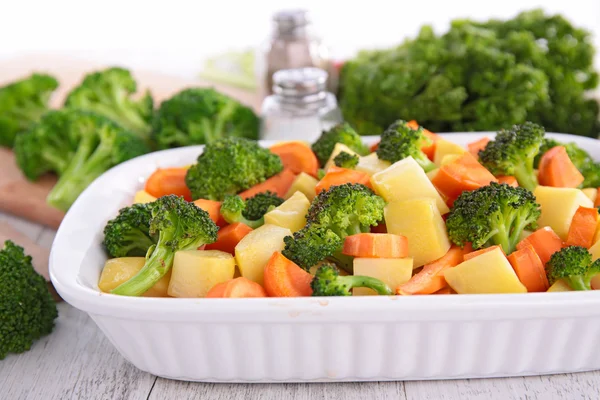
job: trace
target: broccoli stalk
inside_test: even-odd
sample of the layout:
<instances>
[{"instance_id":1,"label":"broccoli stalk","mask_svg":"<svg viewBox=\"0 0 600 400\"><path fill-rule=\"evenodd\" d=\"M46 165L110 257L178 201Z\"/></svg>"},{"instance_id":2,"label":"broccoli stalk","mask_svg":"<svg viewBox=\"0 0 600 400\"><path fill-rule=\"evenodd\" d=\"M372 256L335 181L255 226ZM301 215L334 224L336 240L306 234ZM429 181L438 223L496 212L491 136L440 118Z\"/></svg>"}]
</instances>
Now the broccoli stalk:
<instances>
[{"instance_id":1,"label":"broccoli stalk","mask_svg":"<svg viewBox=\"0 0 600 400\"><path fill-rule=\"evenodd\" d=\"M408 157L412 157L427 173L437 167L427 156L421 149L425 146L431 144L431 140L424 134L424 130L420 126L416 129L411 128L406 121L401 120L397 120L385 130L381 136L381 139L376 152L379 159L388 161L394 163Z\"/></svg>"},{"instance_id":2,"label":"broccoli stalk","mask_svg":"<svg viewBox=\"0 0 600 400\"><path fill-rule=\"evenodd\" d=\"M135 204L128 207L122 208L119 212L118 216L108 222L104 229L104 239L103 244L109 255L113 257L126 257L145 256L149 248L156 244L156 238L151 236L149 231L150 227L151 213L149 204Z\"/></svg>"},{"instance_id":3,"label":"broccoli stalk","mask_svg":"<svg viewBox=\"0 0 600 400\"><path fill-rule=\"evenodd\" d=\"M337 167L350 169L354 169L358 164L359 160L359 156L342 151L334 157L334 163Z\"/></svg>"},{"instance_id":4,"label":"broccoli stalk","mask_svg":"<svg viewBox=\"0 0 600 400\"><path fill-rule=\"evenodd\" d=\"M392 295L393 291L382 281L373 277L363 276L340 276L338 271L333 265L322 265L316 272L311 284L313 291L312 296L352 296L351 289L360 287L372 289L380 295Z\"/></svg>"},{"instance_id":5,"label":"broccoli stalk","mask_svg":"<svg viewBox=\"0 0 600 400\"><path fill-rule=\"evenodd\" d=\"M355 152L360 155L367 155L369 151L368 147L363 143L359 134L347 123L340 123L327 131L323 131L321 135L316 142L312 144L312 149L316 156L321 166L325 165L332 153L336 144L339 143L343 144Z\"/></svg>"},{"instance_id":6,"label":"broccoli stalk","mask_svg":"<svg viewBox=\"0 0 600 400\"><path fill-rule=\"evenodd\" d=\"M600 274L600 260L592 261L592 256L586 248L578 246L568 246L553 254L546 265L546 271L550 285L558 280L563 279L573 290L591 290L591 280L598 274Z\"/></svg>"},{"instance_id":7,"label":"broccoli stalk","mask_svg":"<svg viewBox=\"0 0 600 400\"><path fill-rule=\"evenodd\" d=\"M264 214L283 203L283 199L271 192L260 193L244 201L239 195L226 195L220 209L220 212L226 222L230 224L240 222L254 229L258 228L264 224Z\"/></svg>"},{"instance_id":8,"label":"broccoli stalk","mask_svg":"<svg viewBox=\"0 0 600 400\"><path fill-rule=\"evenodd\" d=\"M149 249L144 266L137 274L110 292L114 294L128 296L140 296L148 290L166 274L172 266L176 251L196 249L203 245L216 242L218 228L207 212L180 197L173 195L166 195L149 204L152 216L150 222L150 234L159 236L156 245Z\"/></svg>"}]
</instances>

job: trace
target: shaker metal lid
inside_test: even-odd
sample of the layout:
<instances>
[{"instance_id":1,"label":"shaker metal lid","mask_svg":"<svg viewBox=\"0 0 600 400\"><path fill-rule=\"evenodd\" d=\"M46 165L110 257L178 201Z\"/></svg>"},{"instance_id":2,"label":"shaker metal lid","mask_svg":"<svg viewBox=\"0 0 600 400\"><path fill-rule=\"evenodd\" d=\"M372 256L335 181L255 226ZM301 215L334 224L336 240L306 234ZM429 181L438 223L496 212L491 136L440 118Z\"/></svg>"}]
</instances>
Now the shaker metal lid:
<instances>
[{"instance_id":1,"label":"shaker metal lid","mask_svg":"<svg viewBox=\"0 0 600 400\"><path fill-rule=\"evenodd\" d=\"M273 74L273 90L275 94L286 96L303 96L318 93L326 90L326 85L328 77L328 73L322 69L311 67L299 68L279 70Z\"/></svg>"}]
</instances>

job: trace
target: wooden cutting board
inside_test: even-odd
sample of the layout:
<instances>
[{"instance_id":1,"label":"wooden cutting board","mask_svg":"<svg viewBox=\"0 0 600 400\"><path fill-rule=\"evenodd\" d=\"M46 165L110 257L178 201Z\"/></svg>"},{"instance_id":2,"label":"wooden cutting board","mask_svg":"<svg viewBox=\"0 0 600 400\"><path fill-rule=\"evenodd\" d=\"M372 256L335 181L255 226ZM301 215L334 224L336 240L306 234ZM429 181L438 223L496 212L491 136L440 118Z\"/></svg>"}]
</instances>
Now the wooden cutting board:
<instances>
[{"instance_id":1,"label":"wooden cutting board","mask_svg":"<svg viewBox=\"0 0 600 400\"><path fill-rule=\"evenodd\" d=\"M0 210L52 228L57 229L63 218L64 214L46 204L45 198L57 180L54 176L46 176L36 182L29 182L22 174L16 165L12 151L0 147ZM5 61L0 61L0 86L35 72L44 72L54 75L60 82L60 86L53 97L51 103L53 108L58 108L63 104L66 94L79 83L85 74L110 66L63 57L41 55L20 57ZM262 100L260 94L202 80L190 80L149 71L137 70L132 71L139 85L139 91L150 90L157 106L163 101L184 88L196 86L211 86L218 90L235 98L258 111Z\"/></svg>"}]
</instances>

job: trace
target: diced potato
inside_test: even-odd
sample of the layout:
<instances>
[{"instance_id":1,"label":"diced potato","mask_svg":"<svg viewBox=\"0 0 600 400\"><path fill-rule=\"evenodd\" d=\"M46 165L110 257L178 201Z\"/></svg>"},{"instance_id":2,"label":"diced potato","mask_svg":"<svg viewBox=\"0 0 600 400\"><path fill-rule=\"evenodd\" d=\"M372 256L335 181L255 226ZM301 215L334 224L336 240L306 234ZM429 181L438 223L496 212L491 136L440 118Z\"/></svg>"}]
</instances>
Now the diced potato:
<instances>
[{"instance_id":1,"label":"diced potato","mask_svg":"<svg viewBox=\"0 0 600 400\"><path fill-rule=\"evenodd\" d=\"M413 262L412 258L355 258L353 261L353 267L354 275L358 275L367 276L379 279L385 283L394 291L398 286L407 282L412 276L413 266ZM371 289L365 288L355 288L352 295L376 295L377 293Z\"/></svg>"},{"instance_id":2,"label":"diced potato","mask_svg":"<svg viewBox=\"0 0 600 400\"><path fill-rule=\"evenodd\" d=\"M341 143L336 143L336 144L329 159L324 166L325 171L327 171L333 164L334 166L334 159L339 153L344 152L358 156L358 154L347 146Z\"/></svg>"},{"instance_id":3,"label":"diced potato","mask_svg":"<svg viewBox=\"0 0 600 400\"><path fill-rule=\"evenodd\" d=\"M416 268L442 257L450 248L451 244L448 237L444 221L433 200L429 198L422 198L389 203L384 210L385 219L388 233L406 236L408 240L409 254L414 260L413 266Z\"/></svg>"},{"instance_id":4,"label":"diced potato","mask_svg":"<svg viewBox=\"0 0 600 400\"><path fill-rule=\"evenodd\" d=\"M461 155L467 151L465 148L457 144L444 139L439 139L436 143L433 162L437 165L440 166L444 157L453 154L457 155Z\"/></svg>"},{"instance_id":5,"label":"diced potato","mask_svg":"<svg viewBox=\"0 0 600 400\"><path fill-rule=\"evenodd\" d=\"M461 155L457 154L447 154L442 158L440 163L440 167L453 162L458 159Z\"/></svg>"},{"instance_id":6,"label":"diced potato","mask_svg":"<svg viewBox=\"0 0 600 400\"><path fill-rule=\"evenodd\" d=\"M561 279L557 281L551 286L550 286L547 292L563 292L572 291L571 287L563 280Z\"/></svg>"},{"instance_id":7,"label":"diced potato","mask_svg":"<svg viewBox=\"0 0 600 400\"><path fill-rule=\"evenodd\" d=\"M434 200L437 207L442 215L450 210L424 171L412 157L408 157L393 164L388 168L375 174L371 178L371 182L375 191L389 203L419 198L430 198Z\"/></svg>"},{"instance_id":8,"label":"diced potato","mask_svg":"<svg viewBox=\"0 0 600 400\"><path fill-rule=\"evenodd\" d=\"M101 291L107 293L124 283L137 274L141 270L145 263L145 257L122 257L107 260L101 274L98 286ZM143 294L144 297L168 297L167 292L172 271L170 269L153 287Z\"/></svg>"},{"instance_id":9,"label":"diced potato","mask_svg":"<svg viewBox=\"0 0 600 400\"><path fill-rule=\"evenodd\" d=\"M589 252L591 253L593 260L594 261L600 258L600 240L598 240L590 247ZM600 230L598 227L597 234L598 236L598 230Z\"/></svg>"},{"instance_id":10,"label":"diced potato","mask_svg":"<svg viewBox=\"0 0 600 400\"><path fill-rule=\"evenodd\" d=\"M264 267L273 253L284 249L284 237L293 235L290 229L270 224L266 224L249 233L239 242L235 248L235 256L238 267L242 276L262 285L263 283Z\"/></svg>"},{"instance_id":11,"label":"diced potato","mask_svg":"<svg viewBox=\"0 0 600 400\"><path fill-rule=\"evenodd\" d=\"M595 188L585 188L581 190L593 203L595 203L597 196L597 189Z\"/></svg>"},{"instance_id":12,"label":"diced potato","mask_svg":"<svg viewBox=\"0 0 600 400\"><path fill-rule=\"evenodd\" d=\"M426 174L430 181L436 176L439 171L439 168L436 168L432 170L426 173Z\"/></svg>"},{"instance_id":13,"label":"diced potato","mask_svg":"<svg viewBox=\"0 0 600 400\"><path fill-rule=\"evenodd\" d=\"M562 240L566 240L569 228L574 214L579 206L588 207L593 207L593 203L580 189L539 186L534 190L534 194L541 207L541 215L538 221L539 227L550 226Z\"/></svg>"},{"instance_id":14,"label":"diced potato","mask_svg":"<svg viewBox=\"0 0 600 400\"><path fill-rule=\"evenodd\" d=\"M371 153L371 154L359 158L359 162L355 168L358 171L364 172L371 176L389 167L392 164L388 161L379 159L376 153Z\"/></svg>"},{"instance_id":15,"label":"diced potato","mask_svg":"<svg viewBox=\"0 0 600 400\"><path fill-rule=\"evenodd\" d=\"M270 224L289 229L293 233L301 229L306 223L306 216L308 209L310 206L310 202L302 192L298 191L295 194L275 209L265 214L264 218L265 224Z\"/></svg>"},{"instance_id":16,"label":"diced potato","mask_svg":"<svg viewBox=\"0 0 600 400\"><path fill-rule=\"evenodd\" d=\"M296 192L300 192L304 194L309 201L312 201L316 195L316 191L315 188L318 182L318 180L312 176L303 172L298 174L284 198L287 199L291 198Z\"/></svg>"},{"instance_id":17,"label":"diced potato","mask_svg":"<svg viewBox=\"0 0 600 400\"><path fill-rule=\"evenodd\" d=\"M508 260L499 247L463 262L457 266L444 271L444 276L450 287L459 294L483 294L506 293L523 293L527 292L526 287L521 283Z\"/></svg>"},{"instance_id":18,"label":"diced potato","mask_svg":"<svg viewBox=\"0 0 600 400\"><path fill-rule=\"evenodd\" d=\"M150 203L156 200L156 197L153 196L148 193L144 190L139 190L141 191L136 192L133 202L135 204L140 204Z\"/></svg>"},{"instance_id":19,"label":"diced potato","mask_svg":"<svg viewBox=\"0 0 600 400\"><path fill-rule=\"evenodd\" d=\"M168 290L168 294L173 297L186 298L191 298L204 297L209 290L217 284L224 282L233 278L235 270L235 258L230 254L222 251L214 250L187 250L185 251L178 251L175 255L174 261L172 269L172 274Z\"/></svg>"}]
</instances>

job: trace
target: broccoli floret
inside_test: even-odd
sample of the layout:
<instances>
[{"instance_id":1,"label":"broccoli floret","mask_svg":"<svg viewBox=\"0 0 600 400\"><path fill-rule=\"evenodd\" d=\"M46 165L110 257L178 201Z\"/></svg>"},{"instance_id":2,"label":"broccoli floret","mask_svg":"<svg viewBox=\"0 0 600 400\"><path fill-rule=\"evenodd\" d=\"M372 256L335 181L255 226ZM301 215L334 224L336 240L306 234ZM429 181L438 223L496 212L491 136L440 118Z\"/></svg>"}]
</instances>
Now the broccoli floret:
<instances>
[{"instance_id":1,"label":"broccoli floret","mask_svg":"<svg viewBox=\"0 0 600 400\"><path fill-rule=\"evenodd\" d=\"M479 151L479 157L481 162L490 172L496 176L504 175L509 176L515 176L520 186L529 190L533 191L538 184L537 177L534 170L534 161L542 145L545 133L544 128L536 124L529 122L519 125L515 125L507 130L502 130L498 132L494 140L490 141L483 150Z\"/></svg>"},{"instance_id":2,"label":"broccoli floret","mask_svg":"<svg viewBox=\"0 0 600 400\"><path fill-rule=\"evenodd\" d=\"M72 90L68 95L65 102L66 107L93 112L108 118L142 138L146 143L150 143L151 122L154 104L153 99L149 91L145 92L144 96L137 100L133 98L137 90L137 83L129 70L117 67L112 67L86 75L80 85Z\"/></svg>"},{"instance_id":3,"label":"broccoli floret","mask_svg":"<svg viewBox=\"0 0 600 400\"><path fill-rule=\"evenodd\" d=\"M326 260L334 263L346 271L351 272L353 268L353 261L352 257L342 254L343 240L342 238L326 227L308 224L300 230L294 233L293 236L288 236L284 238L285 247L282 254L307 271L313 266L324 260Z\"/></svg>"},{"instance_id":4,"label":"broccoli floret","mask_svg":"<svg viewBox=\"0 0 600 400\"><path fill-rule=\"evenodd\" d=\"M353 169L358 165L359 160L359 156L342 151L333 159L335 165L342 168Z\"/></svg>"},{"instance_id":5,"label":"broccoli floret","mask_svg":"<svg viewBox=\"0 0 600 400\"><path fill-rule=\"evenodd\" d=\"M325 176L326 175L326 171L323 168L319 168L317 172L317 178L318 180L322 180Z\"/></svg>"},{"instance_id":6,"label":"broccoli floret","mask_svg":"<svg viewBox=\"0 0 600 400\"><path fill-rule=\"evenodd\" d=\"M156 243L156 237L151 236L149 232L150 227L151 213L149 204L135 204L131 206L122 208L119 212L118 216L108 222L104 229L104 239L103 244L109 255L113 257L126 257L145 256L149 248Z\"/></svg>"},{"instance_id":7,"label":"broccoli floret","mask_svg":"<svg viewBox=\"0 0 600 400\"><path fill-rule=\"evenodd\" d=\"M500 245L507 255L514 251L524 229L533 230L537 227L537 220L540 215L540 207L533 193L521 187L514 187L507 184L500 184L493 182L488 185L475 190L463 192L454 203L446 222L449 237L456 245L463 246L470 241L474 249L495 245Z\"/></svg>"},{"instance_id":8,"label":"broccoli floret","mask_svg":"<svg viewBox=\"0 0 600 400\"><path fill-rule=\"evenodd\" d=\"M311 283L311 287L313 291L312 296L352 296L351 288L368 288L374 290L380 295L393 295L392 290L382 281L378 279L366 276L340 276L338 271L333 265L323 265L317 270Z\"/></svg>"},{"instance_id":9,"label":"broccoli floret","mask_svg":"<svg viewBox=\"0 0 600 400\"><path fill-rule=\"evenodd\" d=\"M269 211L283 203L284 200L273 193L268 191L263 193L259 193L245 201L238 195L226 195L220 209L220 212L226 222L230 224L240 222L254 229L258 228L264 224L264 215Z\"/></svg>"},{"instance_id":10,"label":"broccoli floret","mask_svg":"<svg viewBox=\"0 0 600 400\"><path fill-rule=\"evenodd\" d=\"M359 134L347 123L340 123L328 130L323 132L317 141L312 144L312 149L320 163L321 167L325 165L332 153L336 144L341 143L360 155L367 155L369 151L368 147L363 143Z\"/></svg>"},{"instance_id":11,"label":"broccoli floret","mask_svg":"<svg viewBox=\"0 0 600 400\"><path fill-rule=\"evenodd\" d=\"M397 120L385 130L381 137L380 142L376 151L378 158L393 163L408 157L412 157L427 173L437 167L421 150L424 146L431 144L431 140L424 134L424 130L420 126L416 129L411 128L406 121L401 120Z\"/></svg>"},{"instance_id":12,"label":"broccoli floret","mask_svg":"<svg viewBox=\"0 0 600 400\"><path fill-rule=\"evenodd\" d=\"M196 164L190 167L186 175L186 183L191 192L194 199L205 199L222 201L227 194L236 194L266 180L270 177L282 171L283 165L280 157L266 149L259 146L258 142L243 138L230 137L221 139L206 145L203 152L198 158Z\"/></svg>"},{"instance_id":13,"label":"broccoli floret","mask_svg":"<svg viewBox=\"0 0 600 400\"><path fill-rule=\"evenodd\" d=\"M584 180L580 186L582 188L596 188L600 187L600 163L590 161L581 167L580 171L584 177Z\"/></svg>"},{"instance_id":14,"label":"broccoli floret","mask_svg":"<svg viewBox=\"0 0 600 400\"><path fill-rule=\"evenodd\" d=\"M49 112L31 129L18 136L15 146L16 161L27 179L34 180L47 171L59 174L59 180L47 197L47 203L65 212L80 194L90 183L107 170L120 163L148 152L149 148L144 142L132 133L125 130L107 118L91 113L68 109Z\"/></svg>"},{"instance_id":15,"label":"broccoli floret","mask_svg":"<svg viewBox=\"0 0 600 400\"><path fill-rule=\"evenodd\" d=\"M258 140L260 120L253 110L234 99L211 88L190 88L182 91L162 103L153 120L153 137L159 148L163 149L177 147L210 143L220 138L232 136Z\"/></svg>"},{"instance_id":16,"label":"broccoli floret","mask_svg":"<svg viewBox=\"0 0 600 400\"><path fill-rule=\"evenodd\" d=\"M51 333L54 327L54 321L58 315L56 304L49 290L48 285L44 278L34 270L31 257L24 254L24 249L9 240L4 243L4 247L0 252L0 360L4 359L8 353L22 353L30 349L33 343L41 337Z\"/></svg>"},{"instance_id":17,"label":"broccoli floret","mask_svg":"<svg viewBox=\"0 0 600 400\"><path fill-rule=\"evenodd\" d=\"M31 124L37 122L44 113L48 111L51 96L58 86L58 82L54 77L44 74L33 74L27 77L0 88L0 146L13 147L16 135L28 129Z\"/></svg>"},{"instance_id":18,"label":"broccoli floret","mask_svg":"<svg viewBox=\"0 0 600 400\"><path fill-rule=\"evenodd\" d=\"M565 280L573 290L591 290L591 281L594 276L600 273L600 260L592 261L592 256L586 248L578 246L568 246L553 254L546 265L546 271L550 285L561 279Z\"/></svg>"},{"instance_id":19,"label":"broccoli floret","mask_svg":"<svg viewBox=\"0 0 600 400\"><path fill-rule=\"evenodd\" d=\"M116 288L110 293L127 296L140 296L148 290L166 274L172 266L176 252L184 250L192 250L204 245L216 242L218 228L207 212L180 197L173 195L168 195L159 198L150 204L151 216L149 234L158 237L156 244L148 252L144 266L137 274Z\"/></svg>"},{"instance_id":20,"label":"broccoli floret","mask_svg":"<svg viewBox=\"0 0 600 400\"><path fill-rule=\"evenodd\" d=\"M243 217L253 220L261 219L265 214L283 203L284 199L276 195L278 194L269 191L259 193L251 197L246 200L245 209L243 212Z\"/></svg>"}]
</instances>

